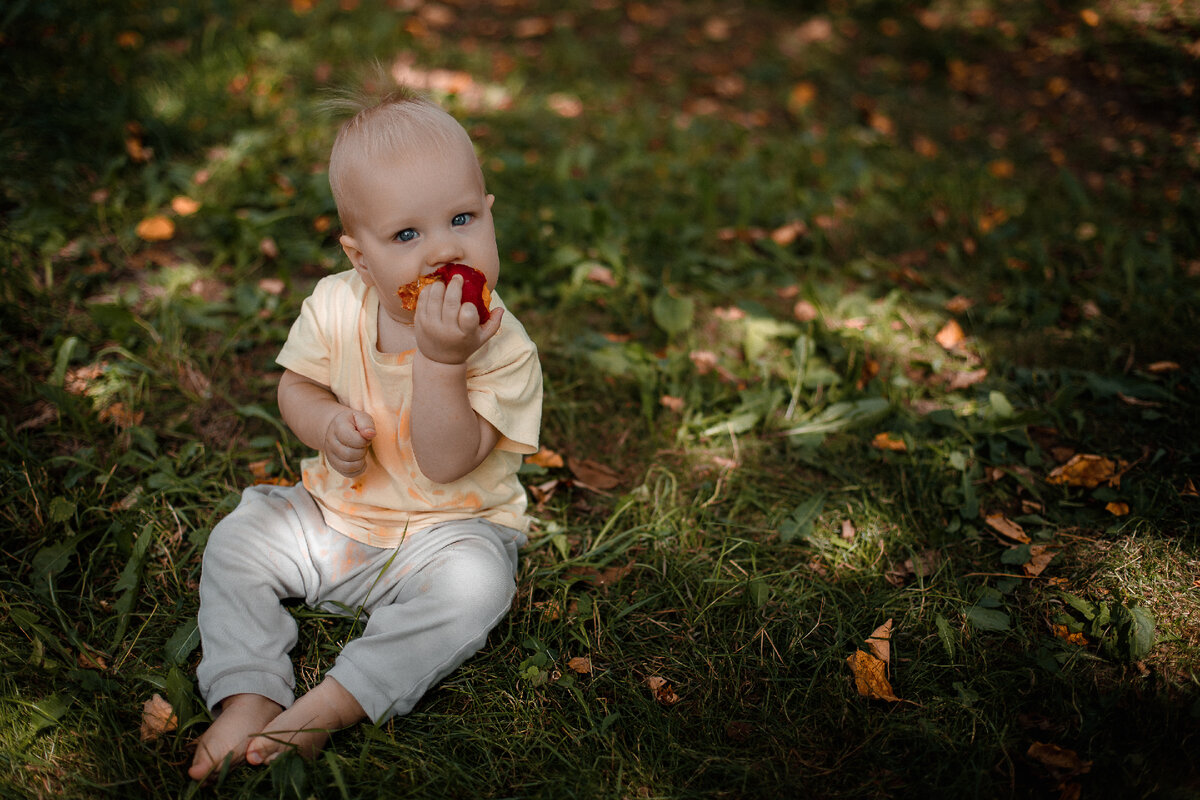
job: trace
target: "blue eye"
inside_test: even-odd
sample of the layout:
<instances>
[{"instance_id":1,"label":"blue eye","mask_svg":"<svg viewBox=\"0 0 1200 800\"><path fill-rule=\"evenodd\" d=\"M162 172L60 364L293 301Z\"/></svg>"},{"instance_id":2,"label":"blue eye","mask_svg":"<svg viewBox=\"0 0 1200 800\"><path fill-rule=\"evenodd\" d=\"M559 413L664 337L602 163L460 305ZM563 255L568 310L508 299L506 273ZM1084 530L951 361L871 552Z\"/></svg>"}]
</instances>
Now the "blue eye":
<instances>
[{"instance_id":1,"label":"blue eye","mask_svg":"<svg viewBox=\"0 0 1200 800\"><path fill-rule=\"evenodd\" d=\"M467 224L473 217L473 215L469 213L461 213L454 216L452 223L453 226L462 226Z\"/></svg>"},{"instance_id":2,"label":"blue eye","mask_svg":"<svg viewBox=\"0 0 1200 800\"><path fill-rule=\"evenodd\" d=\"M397 233L394 238L398 241L403 242L408 242L414 240L418 235L416 229L408 228Z\"/></svg>"}]
</instances>

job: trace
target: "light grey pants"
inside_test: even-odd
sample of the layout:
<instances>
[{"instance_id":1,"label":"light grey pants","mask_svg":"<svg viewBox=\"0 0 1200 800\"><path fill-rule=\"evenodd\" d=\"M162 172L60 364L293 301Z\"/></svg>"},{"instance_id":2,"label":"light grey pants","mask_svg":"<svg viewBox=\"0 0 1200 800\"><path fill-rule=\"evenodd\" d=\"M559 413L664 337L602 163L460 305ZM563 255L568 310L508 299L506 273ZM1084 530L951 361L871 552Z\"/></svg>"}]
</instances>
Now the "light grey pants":
<instances>
[{"instance_id":1,"label":"light grey pants","mask_svg":"<svg viewBox=\"0 0 1200 800\"><path fill-rule=\"evenodd\" d=\"M203 557L198 621L203 654L197 673L200 692L211 709L230 695L249 692L265 696L286 708L293 704L295 681L289 652L297 642L297 623L280 601L298 597L311 607L353 613L360 606L367 621L361 635L347 643L327 674L349 691L375 723L410 711L423 694L483 646L488 633L509 610L514 594L518 549L526 539L520 532L479 519L447 523L416 532L397 548L383 549L361 544L328 527L315 501L300 484L292 487L256 486L245 489L240 505L213 529Z\"/></svg>"}]
</instances>

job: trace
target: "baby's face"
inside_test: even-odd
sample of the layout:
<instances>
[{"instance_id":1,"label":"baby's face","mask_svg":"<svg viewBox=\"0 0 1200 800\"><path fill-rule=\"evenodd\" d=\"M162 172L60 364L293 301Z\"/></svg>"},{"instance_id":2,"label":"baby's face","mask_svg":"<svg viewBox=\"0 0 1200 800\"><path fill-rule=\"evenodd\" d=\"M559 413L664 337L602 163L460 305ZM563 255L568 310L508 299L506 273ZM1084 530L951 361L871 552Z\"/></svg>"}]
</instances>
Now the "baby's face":
<instances>
[{"instance_id":1,"label":"baby's face","mask_svg":"<svg viewBox=\"0 0 1200 800\"><path fill-rule=\"evenodd\" d=\"M485 275L489 286L494 287L498 278L499 262L491 209L494 197L486 194L473 152L464 147L464 152L432 152L392 163L373 164L356 171L353 181L355 216L354 230L342 238L343 246L363 279L377 290L382 311L404 325L413 322L413 312L404 309L397 293L400 287L447 264L458 263L474 267Z\"/></svg>"}]
</instances>

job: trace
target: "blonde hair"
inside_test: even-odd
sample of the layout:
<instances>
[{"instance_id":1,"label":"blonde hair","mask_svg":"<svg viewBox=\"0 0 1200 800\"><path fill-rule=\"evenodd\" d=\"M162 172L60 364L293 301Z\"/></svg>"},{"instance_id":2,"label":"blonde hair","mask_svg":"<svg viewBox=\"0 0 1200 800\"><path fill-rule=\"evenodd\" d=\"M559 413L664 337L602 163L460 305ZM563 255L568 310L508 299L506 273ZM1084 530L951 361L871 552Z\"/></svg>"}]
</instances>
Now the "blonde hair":
<instances>
[{"instance_id":1,"label":"blonde hair","mask_svg":"<svg viewBox=\"0 0 1200 800\"><path fill-rule=\"evenodd\" d=\"M354 115L341 126L331 150L328 174L330 185L343 227L350 229L353 225L352 179L355 169L377 163L407 158L432 150L440 153L465 152L475 153L468 133L455 118L439 106L414 90L400 87L377 99L359 97L342 99L332 106Z\"/></svg>"}]
</instances>

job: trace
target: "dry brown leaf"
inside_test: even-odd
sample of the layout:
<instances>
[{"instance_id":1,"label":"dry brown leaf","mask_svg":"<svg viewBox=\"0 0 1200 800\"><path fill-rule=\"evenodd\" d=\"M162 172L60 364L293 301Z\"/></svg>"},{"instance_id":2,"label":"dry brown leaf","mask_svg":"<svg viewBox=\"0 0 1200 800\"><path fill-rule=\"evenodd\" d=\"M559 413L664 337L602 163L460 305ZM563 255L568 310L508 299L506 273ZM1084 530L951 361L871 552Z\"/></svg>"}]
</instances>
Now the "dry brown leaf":
<instances>
[{"instance_id":1,"label":"dry brown leaf","mask_svg":"<svg viewBox=\"0 0 1200 800\"><path fill-rule=\"evenodd\" d=\"M899 452L907 452L907 443L902 439L895 437L890 432L880 432L872 439L872 446L880 450Z\"/></svg>"},{"instance_id":2,"label":"dry brown leaf","mask_svg":"<svg viewBox=\"0 0 1200 800\"><path fill-rule=\"evenodd\" d=\"M1046 479L1049 484L1064 484L1092 489L1104 482L1113 487L1119 486L1121 477L1130 464L1121 460L1115 461L1093 454L1077 454L1066 463L1053 470Z\"/></svg>"},{"instance_id":3,"label":"dry brown leaf","mask_svg":"<svg viewBox=\"0 0 1200 800\"><path fill-rule=\"evenodd\" d=\"M867 637L867 644L872 654L886 665L890 665L890 638L894 620L890 619L881 625Z\"/></svg>"},{"instance_id":4,"label":"dry brown leaf","mask_svg":"<svg viewBox=\"0 0 1200 800\"><path fill-rule=\"evenodd\" d=\"M660 399L660 405L675 413L680 413L684 410L686 403L684 398L668 395L663 395Z\"/></svg>"},{"instance_id":5,"label":"dry brown leaf","mask_svg":"<svg viewBox=\"0 0 1200 800\"><path fill-rule=\"evenodd\" d=\"M612 566L602 570L585 567L573 567L567 570L567 574L574 578L590 582L599 587L605 587L615 584L629 574L632 570L634 562L631 561L623 565Z\"/></svg>"},{"instance_id":6,"label":"dry brown leaf","mask_svg":"<svg viewBox=\"0 0 1200 800\"><path fill-rule=\"evenodd\" d=\"M1042 544L1035 544L1030 547L1031 558L1027 563L1023 565L1023 570L1026 575L1030 577L1037 577L1043 572L1052 560L1057 551L1050 550L1048 545Z\"/></svg>"},{"instance_id":7,"label":"dry brown leaf","mask_svg":"<svg viewBox=\"0 0 1200 800\"><path fill-rule=\"evenodd\" d=\"M985 519L986 523L997 532L1006 538L1024 544L1028 544L1031 540L1020 525L1010 520L1002 514L990 514Z\"/></svg>"},{"instance_id":8,"label":"dry brown leaf","mask_svg":"<svg viewBox=\"0 0 1200 800\"><path fill-rule=\"evenodd\" d=\"M111 422L119 428L123 429L138 425L144 420L145 411L130 412L122 402L117 402L99 411L98 417L103 422Z\"/></svg>"},{"instance_id":9,"label":"dry brown leaf","mask_svg":"<svg viewBox=\"0 0 1200 800\"><path fill-rule=\"evenodd\" d=\"M525 457L525 462L546 468L560 468L564 466L563 457L556 452L543 445L539 449L537 453Z\"/></svg>"},{"instance_id":10,"label":"dry brown leaf","mask_svg":"<svg viewBox=\"0 0 1200 800\"><path fill-rule=\"evenodd\" d=\"M820 315L814 304L807 300L802 299L796 302L793 308L793 315L798 321L805 322L810 322L816 319Z\"/></svg>"},{"instance_id":11,"label":"dry brown leaf","mask_svg":"<svg viewBox=\"0 0 1200 800\"><path fill-rule=\"evenodd\" d=\"M875 656L860 650L857 650L847 658L847 663L853 673L856 689L860 695L869 699L875 699L898 703L901 699L896 696L886 676L886 664Z\"/></svg>"},{"instance_id":12,"label":"dry brown leaf","mask_svg":"<svg viewBox=\"0 0 1200 800\"><path fill-rule=\"evenodd\" d=\"M1080 758L1075 751L1052 744L1039 742L1034 742L1027 751L1027 755L1045 767L1060 780L1089 772L1091 767L1091 762Z\"/></svg>"},{"instance_id":13,"label":"dry brown leaf","mask_svg":"<svg viewBox=\"0 0 1200 800\"><path fill-rule=\"evenodd\" d=\"M1170 361L1160 361L1149 364L1146 369L1153 374L1159 374L1172 371L1179 370L1181 365L1176 362Z\"/></svg>"},{"instance_id":14,"label":"dry brown leaf","mask_svg":"<svg viewBox=\"0 0 1200 800\"><path fill-rule=\"evenodd\" d=\"M592 674L592 664L589 657L574 657L568 661L567 667L578 674Z\"/></svg>"},{"instance_id":15,"label":"dry brown leaf","mask_svg":"<svg viewBox=\"0 0 1200 800\"><path fill-rule=\"evenodd\" d=\"M135 230L136 235L141 239L148 242L166 241L172 239L175 233L175 225L173 221L163 215L155 215L146 218L139 222Z\"/></svg>"},{"instance_id":16,"label":"dry brown leaf","mask_svg":"<svg viewBox=\"0 0 1200 800\"><path fill-rule=\"evenodd\" d=\"M955 372L950 375L947 381L947 388L952 391L965 389L978 384L987 378L989 372L985 367L980 369L964 372Z\"/></svg>"},{"instance_id":17,"label":"dry brown leaf","mask_svg":"<svg viewBox=\"0 0 1200 800\"><path fill-rule=\"evenodd\" d=\"M577 482L584 487L602 491L612 489L618 486L621 481L619 474L612 468L590 459L579 459L571 458L566 461L570 470Z\"/></svg>"},{"instance_id":18,"label":"dry brown leaf","mask_svg":"<svg viewBox=\"0 0 1200 800\"><path fill-rule=\"evenodd\" d=\"M846 541L852 541L856 535L856 529L852 521L847 519L842 522L841 527L841 538Z\"/></svg>"},{"instance_id":19,"label":"dry brown leaf","mask_svg":"<svg viewBox=\"0 0 1200 800\"><path fill-rule=\"evenodd\" d=\"M680 698L675 692L671 684L663 678L658 676L653 676L646 678L645 683L650 690L654 697L660 704L669 706L678 702Z\"/></svg>"},{"instance_id":20,"label":"dry brown leaf","mask_svg":"<svg viewBox=\"0 0 1200 800\"><path fill-rule=\"evenodd\" d=\"M177 728L178 724L178 719L171 705L160 695L156 693L143 704L140 736L142 741L152 741Z\"/></svg>"},{"instance_id":21,"label":"dry brown leaf","mask_svg":"<svg viewBox=\"0 0 1200 800\"><path fill-rule=\"evenodd\" d=\"M965 340L965 334L960 324L956 320L950 319L941 329L936 335L935 339L940 346L947 350L954 350L960 347Z\"/></svg>"}]
</instances>

